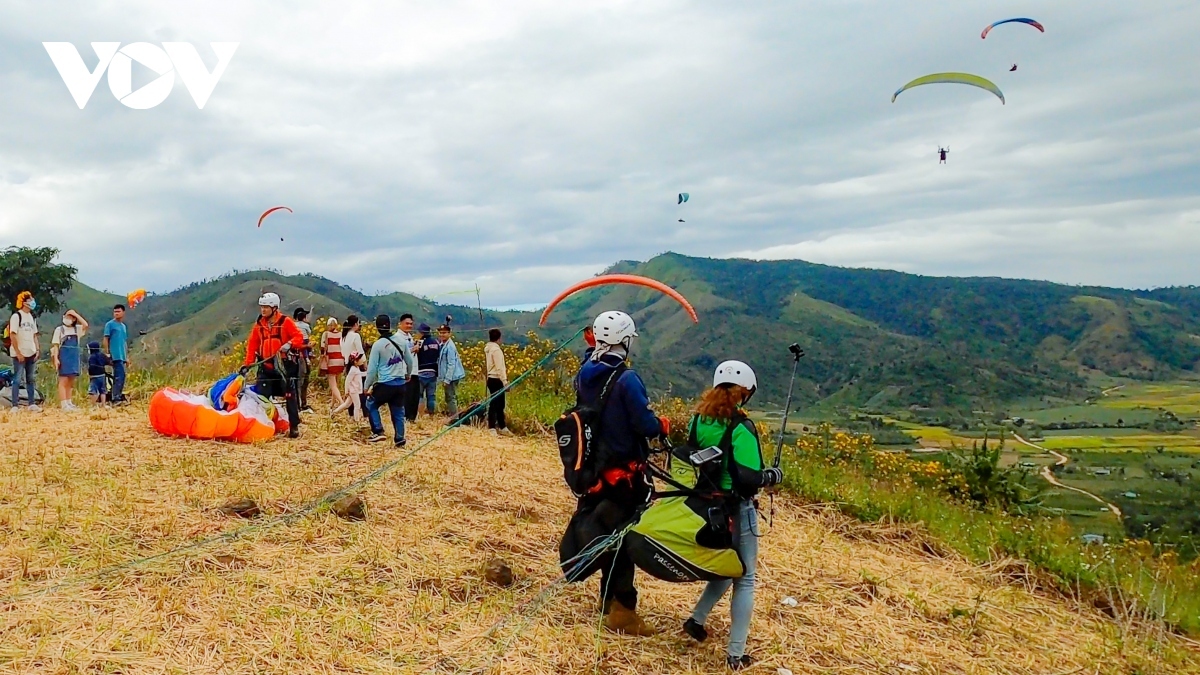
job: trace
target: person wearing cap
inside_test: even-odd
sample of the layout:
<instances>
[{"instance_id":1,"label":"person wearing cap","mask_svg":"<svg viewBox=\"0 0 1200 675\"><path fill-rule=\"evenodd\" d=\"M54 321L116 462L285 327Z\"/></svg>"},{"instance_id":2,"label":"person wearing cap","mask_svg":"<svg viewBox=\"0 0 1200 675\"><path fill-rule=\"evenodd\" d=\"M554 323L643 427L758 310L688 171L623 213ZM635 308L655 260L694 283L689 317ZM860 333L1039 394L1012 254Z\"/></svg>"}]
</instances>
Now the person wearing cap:
<instances>
[{"instance_id":1,"label":"person wearing cap","mask_svg":"<svg viewBox=\"0 0 1200 675\"><path fill-rule=\"evenodd\" d=\"M744 362L732 360L720 363L714 374L713 386L703 394L689 425L689 435L693 435L698 448L721 447L728 432L728 455L721 465L718 483L721 490L728 493L727 501L734 523L734 546L745 567L745 573L742 577L709 582L689 618L683 623L683 631L698 642L703 642L709 636L705 623L714 606L732 586L731 623L727 649L727 666L733 670L741 670L753 664L746 650L753 609L758 549L757 518L754 499L760 489L778 484L782 478L780 468L766 466L754 423L748 419L743 408L756 391L757 383L755 372Z\"/></svg>"},{"instance_id":2,"label":"person wearing cap","mask_svg":"<svg viewBox=\"0 0 1200 675\"><path fill-rule=\"evenodd\" d=\"M438 327L438 338L441 343L438 359L438 380L443 383L443 397L446 414L453 418L458 415L457 398L457 388L460 382L465 376L465 370L452 335L452 329L449 322Z\"/></svg>"},{"instance_id":3,"label":"person wearing cap","mask_svg":"<svg viewBox=\"0 0 1200 675\"><path fill-rule=\"evenodd\" d=\"M595 346L582 366L574 381L578 405L599 407L600 423L596 439L597 447L604 447L600 477L595 486L580 498L560 545L560 559L566 560L580 553L599 537L608 536L629 522L650 499L652 485L648 475L649 439L668 434L671 427L666 418L658 417L650 407L646 388L639 376L626 363L633 338L638 336L633 319L626 312L608 311L599 315L592 324ZM636 613L638 595L634 582L635 565L622 546L615 551L598 556L595 568L601 571L601 603L605 627L613 632L642 636L654 635L656 631Z\"/></svg>"},{"instance_id":4,"label":"person wearing cap","mask_svg":"<svg viewBox=\"0 0 1200 675\"><path fill-rule=\"evenodd\" d=\"M425 414L436 414L436 393L438 378L439 357L441 348L441 341L431 335L432 329L427 323L421 323L418 327L420 336L416 344L417 373L420 390L420 397L425 400Z\"/></svg>"},{"instance_id":5,"label":"person wearing cap","mask_svg":"<svg viewBox=\"0 0 1200 675\"><path fill-rule=\"evenodd\" d=\"M299 381L298 386L299 404L301 411L311 411L307 397L310 378L311 338L312 329L310 324L306 321L309 311L301 307L297 307L293 313L293 319L303 338L303 346L300 353L299 366Z\"/></svg>"},{"instance_id":6,"label":"person wearing cap","mask_svg":"<svg viewBox=\"0 0 1200 675\"><path fill-rule=\"evenodd\" d=\"M247 352L241 372L245 374L253 364L258 364L257 378L255 390L263 396L284 396L289 425L289 437L298 438L300 421L298 386L300 369L299 362L304 343L302 334L293 320L279 311L280 301L278 294L266 292L259 299L260 315L250 333L247 343Z\"/></svg>"},{"instance_id":7,"label":"person wearing cap","mask_svg":"<svg viewBox=\"0 0 1200 675\"><path fill-rule=\"evenodd\" d=\"M393 441L396 447L405 447L405 396L409 375L415 371L411 350L406 342L399 340L392 335L390 316L381 313L374 321L381 337L372 346L364 384L367 395L367 411L372 433L369 442L380 442L386 439L379 409L386 404L394 429Z\"/></svg>"}]
</instances>

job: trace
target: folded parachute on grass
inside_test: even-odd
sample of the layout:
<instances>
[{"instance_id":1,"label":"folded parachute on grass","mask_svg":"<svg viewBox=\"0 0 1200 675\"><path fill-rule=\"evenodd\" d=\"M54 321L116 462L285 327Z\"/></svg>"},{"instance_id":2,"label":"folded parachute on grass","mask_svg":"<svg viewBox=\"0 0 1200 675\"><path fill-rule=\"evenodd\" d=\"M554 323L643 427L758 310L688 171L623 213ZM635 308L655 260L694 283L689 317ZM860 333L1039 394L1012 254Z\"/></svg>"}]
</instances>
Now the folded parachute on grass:
<instances>
[{"instance_id":1,"label":"folded parachute on grass","mask_svg":"<svg viewBox=\"0 0 1200 675\"><path fill-rule=\"evenodd\" d=\"M177 437L248 442L268 439L279 433L288 431L288 422L279 415L275 405L246 386L243 376L235 374L219 380L205 396L166 388L159 391L150 400L149 414L152 427L161 434Z\"/></svg>"}]
</instances>

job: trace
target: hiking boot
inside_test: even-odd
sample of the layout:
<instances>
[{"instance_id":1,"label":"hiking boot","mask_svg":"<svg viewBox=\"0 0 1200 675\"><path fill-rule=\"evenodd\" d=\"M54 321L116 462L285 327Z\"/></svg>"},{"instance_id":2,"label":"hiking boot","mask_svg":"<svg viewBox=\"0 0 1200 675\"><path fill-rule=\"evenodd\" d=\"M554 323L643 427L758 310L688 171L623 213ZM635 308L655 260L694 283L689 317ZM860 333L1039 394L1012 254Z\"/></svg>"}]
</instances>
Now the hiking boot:
<instances>
[{"instance_id":1,"label":"hiking boot","mask_svg":"<svg viewBox=\"0 0 1200 675\"><path fill-rule=\"evenodd\" d=\"M383 434L374 433L366 440L370 443L377 443L386 440L386 438Z\"/></svg>"},{"instance_id":2,"label":"hiking boot","mask_svg":"<svg viewBox=\"0 0 1200 675\"><path fill-rule=\"evenodd\" d=\"M702 643L707 639L708 633L705 627L697 622L693 619L689 617L683 624L682 628L684 632L696 641Z\"/></svg>"},{"instance_id":3,"label":"hiking boot","mask_svg":"<svg viewBox=\"0 0 1200 675\"><path fill-rule=\"evenodd\" d=\"M753 659L748 655L744 655L737 657L731 655L727 655L727 667L731 670L741 670L750 667L753 663Z\"/></svg>"},{"instance_id":4,"label":"hiking boot","mask_svg":"<svg viewBox=\"0 0 1200 675\"><path fill-rule=\"evenodd\" d=\"M646 637L655 635L657 631L651 626L643 621L636 611L625 607L620 601L612 600L606 613L604 622L605 628L613 632L630 635Z\"/></svg>"}]
</instances>

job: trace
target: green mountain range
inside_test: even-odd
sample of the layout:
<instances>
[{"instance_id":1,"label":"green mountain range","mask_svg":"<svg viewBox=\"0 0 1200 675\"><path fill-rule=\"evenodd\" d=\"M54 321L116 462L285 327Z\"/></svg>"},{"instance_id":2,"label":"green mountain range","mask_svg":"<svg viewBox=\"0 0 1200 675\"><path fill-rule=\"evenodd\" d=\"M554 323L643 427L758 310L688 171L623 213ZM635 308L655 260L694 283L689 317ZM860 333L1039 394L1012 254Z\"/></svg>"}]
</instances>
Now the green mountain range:
<instances>
[{"instance_id":1,"label":"green mountain range","mask_svg":"<svg viewBox=\"0 0 1200 675\"><path fill-rule=\"evenodd\" d=\"M1169 380L1191 374L1200 358L1200 289L1188 287L1142 290L1071 286L1023 279L930 277L883 270L841 268L798 261L760 261L695 258L667 252L646 262L619 262L608 271L641 274L670 284L690 300L701 318L696 326L674 301L655 292L633 286L607 286L577 294L556 308L542 334L556 339L572 334L600 311L619 308L632 313L640 328L632 359L653 391L691 396L705 387L717 362L731 357L748 361L760 375L760 402L782 403L792 366L786 346L798 342L807 352L799 367L796 392L799 405L893 410L913 406L970 410L1040 397L1079 399L1094 393L1095 375ZM137 355L164 362L224 349L243 339L256 314L257 294L270 289L282 295L286 310L303 305L317 316L356 313L361 317L408 312L434 325L451 313L463 339L471 339L491 325L517 337L536 325L538 313L488 311L436 303L404 292L372 297L318 276L254 271L198 282L166 294L149 296L129 317ZM89 317L107 317L109 307L120 298L77 285L65 298Z\"/></svg>"}]
</instances>

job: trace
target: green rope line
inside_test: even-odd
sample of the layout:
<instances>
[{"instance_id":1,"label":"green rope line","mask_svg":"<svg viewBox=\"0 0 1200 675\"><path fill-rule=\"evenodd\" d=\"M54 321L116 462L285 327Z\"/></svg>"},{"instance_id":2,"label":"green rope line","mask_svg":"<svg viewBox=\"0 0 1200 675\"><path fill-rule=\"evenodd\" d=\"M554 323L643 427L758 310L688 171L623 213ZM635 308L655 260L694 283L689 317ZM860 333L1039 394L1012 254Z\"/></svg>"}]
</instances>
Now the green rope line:
<instances>
[{"instance_id":1,"label":"green rope line","mask_svg":"<svg viewBox=\"0 0 1200 675\"><path fill-rule=\"evenodd\" d=\"M584 332L581 328L575 334L561 342L537 362L507 385L471 408L469 412L414 448L357 480L335 491L327 493L299 510L181 546L159 553L106 567L38 589L10 595L0 598L0 605L6 605L38 596L46 595L82 584L126 570L205 548L215 544L231 542L276 526L292 523L327 507L334 502L379 480L401 464L471 418L478 411L485 408L495 398L513 388L556 356Z\"/></svg>"}]
</instances>

